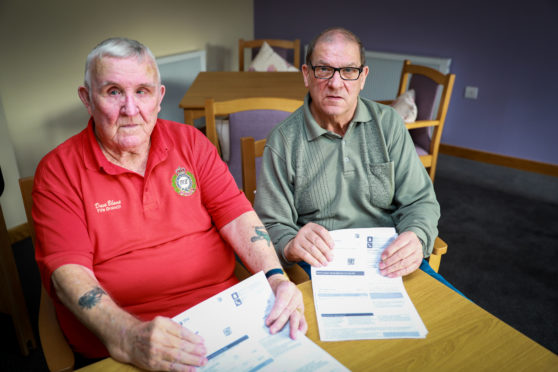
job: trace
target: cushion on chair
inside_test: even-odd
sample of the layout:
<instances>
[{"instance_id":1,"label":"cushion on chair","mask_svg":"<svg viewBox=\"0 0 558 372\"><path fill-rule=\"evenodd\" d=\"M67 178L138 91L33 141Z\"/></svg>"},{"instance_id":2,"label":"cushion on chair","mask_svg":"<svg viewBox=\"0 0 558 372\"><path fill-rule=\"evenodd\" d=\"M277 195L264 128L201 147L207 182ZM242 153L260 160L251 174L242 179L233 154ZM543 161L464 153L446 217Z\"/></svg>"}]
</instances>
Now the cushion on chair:
<instances>
[{"instance_id":1,"label":"cushion on chair","mask_svg":"<svg viewBox=\"0 0 558 372\"><path fill-rule=\"evenodd\" d=\"M215 121L216 129L221 152L221 156L224 162L228 162L230 157L230 144L229 140L230 136L229 131L229 123L227 119L217 119L216 117Z\"/></svg>"},{"instance_id":2,"label":"cushion on chair","mask_svg":"<svg viewBox=\"0 0 558 372\"><path fill-rule=\"evenodd\" d=\"M245 111L234 113L229 115L230 152L228 167L240 189L242 186L242 166L241 161L240 138L245 137L252 137L257 140L266 138L273 127L291 114L290 112L274 110L254 110L252 111ZM256 180L259 172L261 158L256 158Z\"/></svg>"},{"instance_id":3,"label":"cushion on chair","mask_svg":"<svg viewBox=\"0 0 558 372\"><path fill-rule=\"evenodd\" d=\"M415 120L432 120L434 115L435 101L438 88L438 84L426 77L421 75L413 75L410 80L409 86L409 90L412 89L415 91L415 102L418 110L417 119ZM430 129L427 127L410 130L411 137L413 138L413 142L423 149L430 149Z\"/></svg>"},{"instance_id":4,"label":"cushion on chair","mask_svg":"<svg viewBox=\"0 0 558 372\"><path fill-rule=\"evenodd\" d=\"M298 71L298 69L288 63L285 59L275 52L267 42L264 42L257 55L252 61L249 66L248 71Z\"/></svg>"},{"instance_id":5,"label":"cushion on chair","mask_svg":"<svg viewBox=\"0 0 558 372\"><path fill-rule=\"evenodd\" d=\"M415 103L415 94L414 90L409 90L396 98L391 105L402 117L404 122L409 123L415 121L417 116L417 107Z\"/></svg>"}]
</instances>

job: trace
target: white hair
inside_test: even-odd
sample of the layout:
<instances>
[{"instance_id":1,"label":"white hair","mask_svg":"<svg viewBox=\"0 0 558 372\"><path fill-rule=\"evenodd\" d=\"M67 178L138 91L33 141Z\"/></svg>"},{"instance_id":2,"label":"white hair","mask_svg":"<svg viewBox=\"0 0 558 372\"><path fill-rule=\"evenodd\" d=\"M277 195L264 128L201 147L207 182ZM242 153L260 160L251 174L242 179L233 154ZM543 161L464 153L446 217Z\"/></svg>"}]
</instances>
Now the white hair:
<instances>
[{"instance_id":1,"label":"white hair","mask_svg":"<svg viewBox=\"0 0 558 372\"><path fill-rule=\"evenodd\" d=\"M107 39L98 44L89 54L86 59L85 70L84 84L87 89L90 90L91 84L91 71L97 61L104 57L127 58L132 57L136 57L141 61L146 57L150 59L155 67L157 76L157 80L160 85L161 82L159 69L154 56L149 48L137 41L121 37L116 37Z\"/></svg>"}]
</instances>

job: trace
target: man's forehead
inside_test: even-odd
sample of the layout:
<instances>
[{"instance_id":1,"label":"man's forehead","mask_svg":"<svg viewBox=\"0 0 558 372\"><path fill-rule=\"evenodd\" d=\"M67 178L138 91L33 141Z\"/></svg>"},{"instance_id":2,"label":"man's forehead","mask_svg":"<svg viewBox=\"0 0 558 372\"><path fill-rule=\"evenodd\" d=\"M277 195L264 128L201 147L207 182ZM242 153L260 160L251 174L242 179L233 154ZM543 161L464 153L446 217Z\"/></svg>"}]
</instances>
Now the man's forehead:
<instances>
[{"instance_id":1,"label":"man's forehead","mask_svg":"<svg viewBox=\"0 0 558 372\"><path fill-rule=\"evenodd\" d=\"M123 77L135 75L139 75L143 76L145 81L152 82L157 82L157 70L154 61L146 57L132 57L122 58L109 56L105 56L99 58L95 63L92 70L94 76L103 80L108 77L105 75L111 75L114 77Z\"/></svg>"},{"instance_id":2,"label":"man's forehead","mask_svg":"<svg viewBox=\"0 0 558 372\"><path fill-rule=\"evenodd\" d=\"M314 64L321 63L325 63L332 59L343 59L346 64L360 65L360 50L358 44L351 40L345 38L335 39L336 40L329 39L322 41L320 41L316 44L312 55Z\"/></svg>"}]
</instances>

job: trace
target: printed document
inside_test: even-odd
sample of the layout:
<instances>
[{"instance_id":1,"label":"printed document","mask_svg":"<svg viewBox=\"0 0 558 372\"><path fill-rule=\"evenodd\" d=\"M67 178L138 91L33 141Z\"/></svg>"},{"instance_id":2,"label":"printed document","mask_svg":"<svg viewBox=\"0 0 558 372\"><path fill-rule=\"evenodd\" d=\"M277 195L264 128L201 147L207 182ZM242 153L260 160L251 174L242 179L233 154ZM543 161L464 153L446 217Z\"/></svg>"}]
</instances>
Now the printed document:
<instances>
[{"instance_id":1,"label":"printed document","mask_svg":"<svg viewBox=\"0 0 558 372\"><path fill-rule=\"evenodd\" d=\"M379 264L382 251L398 236L394 228L360 228L329 231L335 243L333 252L335 258L325 267L311 269L313 292L318 326L321 341L334 341L368 339L415 338L424 338L428 332L408 295L403 284L402 278L387 278L379 273Z\"/></svg>"},{"instance_id":2,"label":"printed document","mask_svg":"<svg viewBox=\"0 0 558 372\"><path fill-rule=\"evenodd\" d=\"M179 314L173 320L204 338L209 363L197 370L204 371L301 371L350 371L304 335L299 333L296 340L289 338L289 324L286 324L282 331L272 336L265 324L265 320L273 305L275 297L263 273L259 272L234 286Z\"/></svg>"}]
</instances>

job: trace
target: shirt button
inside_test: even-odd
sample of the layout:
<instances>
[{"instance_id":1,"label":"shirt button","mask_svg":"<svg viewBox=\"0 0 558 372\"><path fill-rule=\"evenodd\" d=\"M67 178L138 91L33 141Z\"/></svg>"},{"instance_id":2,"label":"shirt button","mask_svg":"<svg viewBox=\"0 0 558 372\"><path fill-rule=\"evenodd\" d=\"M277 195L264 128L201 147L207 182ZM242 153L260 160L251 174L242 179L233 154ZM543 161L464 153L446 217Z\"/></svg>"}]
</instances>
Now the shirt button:
<instances>
[{"instance_id":1,"label":"shirt button","mask_svg":"<svg viewBox=\"0 0 558 372\"><path fill-rule=\"evenodd\" d=\"M345 162L349 162L349 157L345 157L344 160Z\"/></svg>"}]
</instances>

